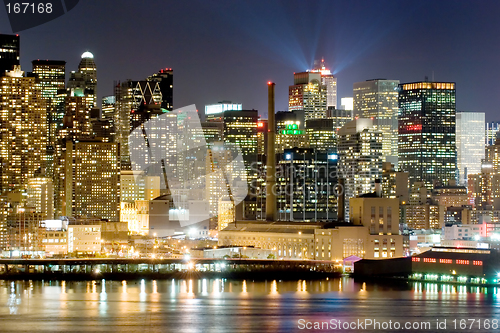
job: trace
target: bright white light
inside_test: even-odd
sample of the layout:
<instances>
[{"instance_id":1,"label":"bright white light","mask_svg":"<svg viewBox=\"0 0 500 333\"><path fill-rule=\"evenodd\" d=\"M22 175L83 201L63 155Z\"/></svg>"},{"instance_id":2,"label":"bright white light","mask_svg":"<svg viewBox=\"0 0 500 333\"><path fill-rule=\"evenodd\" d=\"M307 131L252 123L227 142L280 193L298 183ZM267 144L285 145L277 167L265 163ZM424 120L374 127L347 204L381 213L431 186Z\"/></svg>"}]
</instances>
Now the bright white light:
<instances>
[{"instance_id":1,"label":"bright white light","mask_svg":"<svg viewBox=\"0 0 500 333\"><path fill-rule=\"evenodd\" d=\"M480 236L479 235L475 235L474 238L474 240L478 241L480 238Z\"/></svg>"},{"instance_id":2,"label":"bright white light","mask_svg":"<svg viewBox=\"0 0 500 333\"><path fill-rule=\"evenodd\" d=\"M85 52L81 55L81 58L94 58L93 54L90 52L87 51Z\"/></svg>"},{"instance_id":3,"label":"bright white light","mask_svg":"<svg viewBox=\"0 0 500 333\"><path fill-rule=\"evenodd\" d=\"M291 154L286 154L286 158L287 160L291 160L292 156Z\"/></svg>"}]
</instances>

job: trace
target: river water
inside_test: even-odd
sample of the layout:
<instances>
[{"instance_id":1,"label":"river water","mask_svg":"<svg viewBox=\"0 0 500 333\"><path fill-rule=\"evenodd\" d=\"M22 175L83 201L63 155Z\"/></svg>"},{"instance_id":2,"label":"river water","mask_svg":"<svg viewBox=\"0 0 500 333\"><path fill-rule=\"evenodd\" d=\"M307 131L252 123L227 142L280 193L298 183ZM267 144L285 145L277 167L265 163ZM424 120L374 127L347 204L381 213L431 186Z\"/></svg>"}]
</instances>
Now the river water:
<instances>
[{"instance_id":1,"label":"river water","mask_svg":"<svg viewBox=\"0 0 500 333\"><path fill-rule=\"evenodd\" d=\"M137 332L218 332L360 332L364 331L385 332L498 332L500 316L500 288L486 288L420 283L384 284L356 282L349 278L309 281L234 281L218 279L110 281L0 281L0 332Z\"/></svg>"}]
</instances>

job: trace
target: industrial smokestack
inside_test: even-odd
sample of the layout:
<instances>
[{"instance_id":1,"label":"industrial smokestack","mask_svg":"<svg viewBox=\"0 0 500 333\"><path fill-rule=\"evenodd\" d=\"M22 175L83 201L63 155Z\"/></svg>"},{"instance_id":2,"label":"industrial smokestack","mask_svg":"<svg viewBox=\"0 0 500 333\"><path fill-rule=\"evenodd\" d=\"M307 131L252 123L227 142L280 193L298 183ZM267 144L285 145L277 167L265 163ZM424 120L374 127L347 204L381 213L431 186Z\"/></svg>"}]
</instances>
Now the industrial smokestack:
<instances>
[{"instance_id":1,"label":"industrial smokestack","mask_svg":"<svg viewBox=\"0 0 500 333\"><path fill-rule=\"evenodd\" d=\"M338 194L340 193L337 198L338 208L338 216L337 218L338 222L344 222L345 220L345 182L344 178L339 178L338 181L338 188L337 192Z\"/></svg>"},{"instance_id":2,"label":"industrial smokestack","mask_svg":"<svg viewBox=\"0 0 500 333\"><path fill-rule=\"evenodd\" d=\"M276 172L275 149L275 127L276 129L275 120L275 83L271 82L268 82L268 127L267 140L268 144L267 149L267 160L266 183L266 221L276 221L277 217L276 210L276 197L275 193L276 189L275 187L276 183Z\"/></svg>"}]
</instances>

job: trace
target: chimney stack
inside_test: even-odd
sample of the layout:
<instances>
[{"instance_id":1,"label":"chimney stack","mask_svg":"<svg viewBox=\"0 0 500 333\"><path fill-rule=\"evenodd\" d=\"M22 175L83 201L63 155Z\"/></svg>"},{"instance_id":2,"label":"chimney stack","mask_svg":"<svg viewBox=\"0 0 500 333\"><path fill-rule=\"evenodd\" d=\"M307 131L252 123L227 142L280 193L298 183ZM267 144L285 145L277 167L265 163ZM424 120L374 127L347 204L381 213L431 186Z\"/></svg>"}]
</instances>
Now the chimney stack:
<instances>
[{"instance_id":1,"label":"chimney stack","mask_svg":"<svg viewBox=\"0 0 500 333\"><path fill-rule=\"evenodd\" d=\"M266 221L273 222L277 220L276 207L276 172L275 149L275 127L276 129L275 120L275 83L271 82L268 82L268 123L267 144L268 142L267 151L267 156L266 187Z\"/></svg>"},{"instance_id":2,"label":"chimney stack","mask_svg":"<svg viewBox=\"0 0 500 333\"><path fill-rule=\"evenodd\" d=\"M338 210L338 214L337 218L338 222L345 222L345 179L343 178L339 178L338 181L337 193L341 193L340 194L337 198Z\"/></svg>"}]
</instances>

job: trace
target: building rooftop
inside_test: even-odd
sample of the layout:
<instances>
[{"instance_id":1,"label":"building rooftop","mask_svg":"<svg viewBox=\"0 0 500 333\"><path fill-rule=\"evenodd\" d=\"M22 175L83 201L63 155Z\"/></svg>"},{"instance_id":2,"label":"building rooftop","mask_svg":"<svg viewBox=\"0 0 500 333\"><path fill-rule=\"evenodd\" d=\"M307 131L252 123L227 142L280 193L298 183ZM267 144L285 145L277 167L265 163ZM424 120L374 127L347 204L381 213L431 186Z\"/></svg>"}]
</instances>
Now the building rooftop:
<instances>
[{"instance_id":1,"label":"building rooftop","mask_svg":"<svg viewBox=\"0 0 500 333\"><path fill-rule=\"evenodd\" d=\"M288 233L296 233L300 232L303 234L314 234L314 231L318 229L331 229L339 227L363 227L344 222L289 222L281 221L277 222L243 221L238 221L229 224L223 231L236 231L259 232Z\"/></svg>"}]
</instances>

